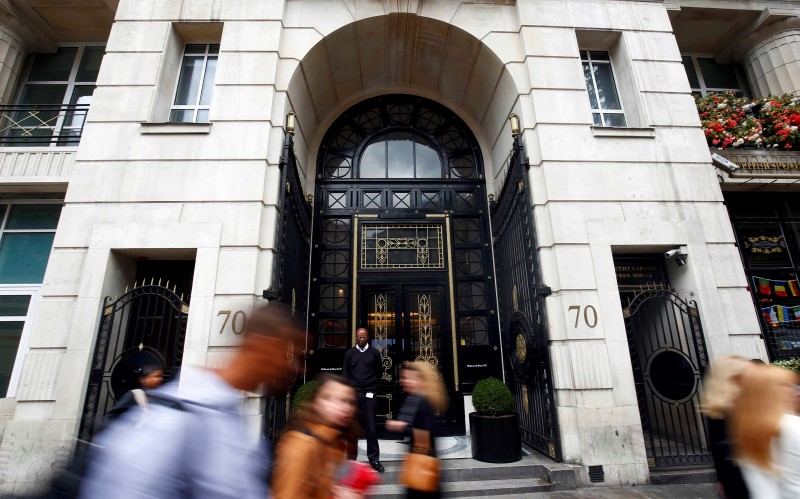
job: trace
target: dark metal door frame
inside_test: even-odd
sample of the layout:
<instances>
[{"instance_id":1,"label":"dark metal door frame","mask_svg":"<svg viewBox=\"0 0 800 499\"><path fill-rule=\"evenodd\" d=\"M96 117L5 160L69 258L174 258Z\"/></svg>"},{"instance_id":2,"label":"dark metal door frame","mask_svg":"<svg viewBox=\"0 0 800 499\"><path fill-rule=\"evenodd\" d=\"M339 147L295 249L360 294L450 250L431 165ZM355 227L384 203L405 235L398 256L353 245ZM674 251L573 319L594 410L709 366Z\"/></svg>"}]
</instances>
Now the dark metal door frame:
<instances>
[{"instance_id":1,"label":"dark metal door frame","mask_svg":"<svg viewBox=\"0 0 800 499\"><path fill-rule=\"evenodd\" d=\"M497 282L498 300L500 307L500 323L506 371L506 382L511 386L516 402L516 410L519 415L523 442L556 460L562 459L556 410L545 308L545 300L551 289L542 283L536 242L530 186L527 172L529 165L522 142L515 137L508 171L498 200L491 204L492 231L496 274L503 277Z\"/></svg>"},{"instance_id":2,"label":"dark metal door frame","mask_svg":"<svg viewBox=\"0 0 800 499\"><path fill-rule=\"evenodd\" d=\"M713 464L707 441L705 426L699 411L699 394L703 375L708 366L707 352L696 302L686 302L670 290L661 288L640 291L623 311L649 467L660 469L678 467L706 467Z\"/></svg>"}]
</instances>

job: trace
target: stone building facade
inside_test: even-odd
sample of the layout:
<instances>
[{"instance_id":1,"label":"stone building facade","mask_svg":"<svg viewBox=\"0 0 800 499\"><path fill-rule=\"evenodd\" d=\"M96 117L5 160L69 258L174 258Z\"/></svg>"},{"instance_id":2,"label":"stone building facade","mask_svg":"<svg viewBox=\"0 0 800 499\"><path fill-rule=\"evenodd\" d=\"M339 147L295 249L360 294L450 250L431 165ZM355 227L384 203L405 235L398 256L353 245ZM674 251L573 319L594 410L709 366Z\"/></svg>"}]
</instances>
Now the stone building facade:
<instances>
[{"instance_id":1,"label":"stone building facade","mask_svg":"<svg viewBox=\"0 0 800 499\"><path fill-rule=\"evenodd\" d=\"M352 197L365 195L374 184L398 215L385 221L440 231L442 274L438 361L450 368L462 427L471 406L470 360L493 357L489 373L504 377L528 412L528 390L541 390L550 409L551 456L581 466L580 481L589 485L588 466L603 466L606 484L647 484L665 443L703 434L701 423L660 436L641 394L660 400L696 400L697 378L708 359L727 353L769 359L726 201L727 194L780 190L789 204L797 203L795 180L770 177L741 179L714 168L692 95L725 89L756 96L800 91L800 9L791 1L738 2L731 0L401 0L172 0L0 1L0 202L4 214L0 246L0 300L5 334L0 367L7 393L0 401L0 481L3 493L30 490L72 449L86 419L88 392L108 304L145 284L183 293L184 333L176 350L165 353L143 336L129 345L171 362L215 367L226 360L249 310L274 285L286 193L281 170L295 165L315 219L351 224L354 246L342 257L352 264L341 284L343 312L325 315L325 268L324 228L312 230L310 278L296 293L307 297L308 324L316 335L334 341L308 349L334 352L361 318L377 312L355 297L367 296L369 277L351 266L367 253L357 225L381 230L364 197L338 207L331 196L338 178ZM520 146L524 147L529 222L534 229L537 283L507 299L490 231L499 224L486 213L495 209ZM664 368L688 375L689 390L636 392L659 347L643 355L630 306L646 288L663 293L678 310L672 332L686 335L676 348L687 352ZM402 178L419 203L428 181L421 162L427 150L440 152L431 184L443 194L468 184L485 193L473 207L483 240L483 271L473 278L459 277L458 225L468 213L401 205L393 182ZM407 133L409 138L386 135L385 172L369 176L363 153L380 140L365 132L354 140L356 153L332 167L328 161L331 132L369 100L386 104L387 133ZM512 382L521 344L503 322L523 294L541 300L544 323L537 331L546 386ZM446 140L421 130L419 109L404 119L391 117L402 106L440 110L469 139L476 163L462 177ZM267 427L265 398L254 392L243 407L254 436ZM414 142L415 173L392 174L392 145ZM465 286L481 290L486 306L464 304ZM684 464L702 464L703 442ZM286 139L287 113L293 113L293 137ZM128 333L123 326L110 335L111 343ZM311 364L321 371L335 355ZM420 324L395 323L407 333Z\"/></svg>"}]
</instances>

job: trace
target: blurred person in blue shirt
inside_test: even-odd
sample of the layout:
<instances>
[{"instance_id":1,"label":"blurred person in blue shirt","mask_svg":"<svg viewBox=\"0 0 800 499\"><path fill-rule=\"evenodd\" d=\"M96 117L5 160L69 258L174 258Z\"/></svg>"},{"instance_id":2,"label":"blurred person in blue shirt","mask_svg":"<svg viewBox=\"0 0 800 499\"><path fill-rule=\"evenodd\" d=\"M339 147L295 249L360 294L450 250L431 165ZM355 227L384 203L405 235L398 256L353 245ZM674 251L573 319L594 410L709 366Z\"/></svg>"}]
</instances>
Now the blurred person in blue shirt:
<instances>
[{"instance_id":1,"label":"blurred person in blue shirt","mask_svg":"<svg viewBox=\"0 0 800 499\"><path fill-rule=\"evenodd\" d=\"M303 361L304 334L281 305L272 304L256 307L248 321L243 341L226 367L218 370L191 368L183 369L180 381L167 384L151 393L151 399L158 401L145 407L132 407L93 441L87 473L81 485L80 497L88 499L179 498L197 497L249 499L269 497L267 480L270 463L266 442L253 440L246 430L241 411L243 392L254 391L265 383L270 394L286 392Z\"/></svg>"}]
</instances>

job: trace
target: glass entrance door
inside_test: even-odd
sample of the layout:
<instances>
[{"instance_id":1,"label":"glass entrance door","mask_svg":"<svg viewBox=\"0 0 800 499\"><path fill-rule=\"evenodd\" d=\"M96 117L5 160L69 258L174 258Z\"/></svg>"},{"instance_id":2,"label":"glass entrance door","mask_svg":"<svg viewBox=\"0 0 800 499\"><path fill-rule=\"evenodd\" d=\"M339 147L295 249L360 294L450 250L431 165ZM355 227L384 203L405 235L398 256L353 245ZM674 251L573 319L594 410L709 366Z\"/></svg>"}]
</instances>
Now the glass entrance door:
<instances>
[{"instance_id":1,"label":"glass entrance door","mask_svg":"<svg viewBox=\"0 0 800 499\"><path fill-rule=\"evenodd\" d=\"M366 327L370 332L371 346L380 352L382 360L382 370L379 381L377 417L383 438L396 438L397 436L383 431L383 424L386 419L396 418L404 398L399 382L401 364L406 361L424 361L436 367L440 372L452 399L454 395L453 365L451 351L449 308L447 304L447 287L442 283L397 282L389 284L362 284L360 293L361 299L361 321L359 327ZM451 411L442 414L448 427L444 432L461 433L457 411Z\"/></svg>"}]
</instances>

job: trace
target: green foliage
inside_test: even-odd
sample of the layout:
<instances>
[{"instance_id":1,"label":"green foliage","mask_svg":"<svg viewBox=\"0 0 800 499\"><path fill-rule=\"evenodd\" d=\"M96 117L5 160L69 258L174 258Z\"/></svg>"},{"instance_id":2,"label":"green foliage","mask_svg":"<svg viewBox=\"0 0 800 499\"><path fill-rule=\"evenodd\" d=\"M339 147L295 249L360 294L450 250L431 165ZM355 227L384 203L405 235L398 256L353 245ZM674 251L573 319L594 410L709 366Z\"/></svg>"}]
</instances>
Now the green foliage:
<instances>
[{"instance_id":1,"label":"green foliage","mask_svg":"<svg viewBox=\"0 0 800 499\"><path fill-rule=\"evenodd\" d=\"M782 360L776 361L771 364L773 365L787 369L791 370L799 374L800 374L800 358L793 358L795 359Z\"/></svg>"},{"instance_id":2,"label":"green foliage","mask_svg":"<svg viewBox=\"0 0 800 499\"><path fill-rule=\"evenodd\" d=\"M478 414L486 416L498 416L512 414L514 411L514 400L512 394L507 386L501 380L491 377L478 382L473 390L472 401L475 408Z\"/></svg>"},{"instance_id":3,"label":"green foliage","mask_svg":"<svg viewBox=\"0 0 800 499\"><path fill-rule=\"evenodd\" d=\"M302 385L297 391L291 403L293 412L306 403L313 399L319 387L319 381L313 380Z\"/></svg>"}]
</instances>

